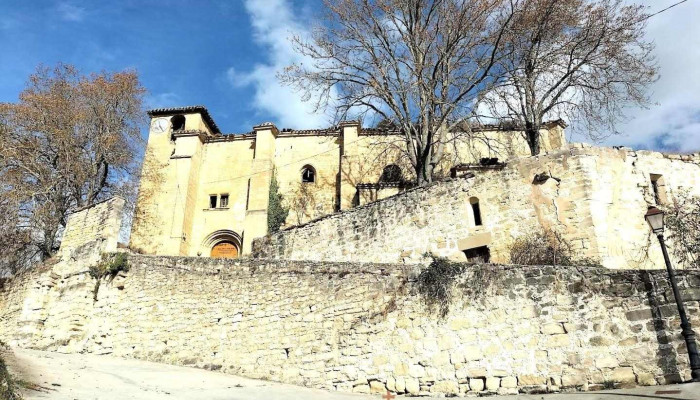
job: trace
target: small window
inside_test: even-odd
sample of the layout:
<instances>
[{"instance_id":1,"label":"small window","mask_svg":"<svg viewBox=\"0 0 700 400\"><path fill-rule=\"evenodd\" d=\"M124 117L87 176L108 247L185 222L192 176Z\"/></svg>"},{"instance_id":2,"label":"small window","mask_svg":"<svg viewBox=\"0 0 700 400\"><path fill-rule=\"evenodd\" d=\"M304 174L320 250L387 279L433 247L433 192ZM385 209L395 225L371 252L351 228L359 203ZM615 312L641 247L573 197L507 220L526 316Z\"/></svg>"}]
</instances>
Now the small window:
<instances>
[{"instance_id":1,"label":"small window","mask_svg":"<svg viewBox=\"0 0 700 400\"><path fill-rule=\"evenodd\" d=\"M470 202L473 213L475 226L479 226L483 225L479 202L478 198L474 197L472 197L471 199L470 197Z\"/></svg>"},{"instance_id":2,"label":"small window","mask_svg":"<svg viewBox=\"0 0 700 400\"><path fill-rule=\"evenodd\" d=\"M490 249L486 246L478 247L466 250L464 252L468 262L475 263L490 263Z\"/></svg>"},{"instance_id":3,"label":"small window","mask_svg":"<svg viewBox=\"0 0 700 400\"><path fill-rule=\"evenodd\" d=\"M663 176L659 174L650 174L650 177L652 185L654 200L657 205L664 205L667 201L666 195L665 182Z\"/></svg>"},{"instance_id":4,"label":"small window","mask_svg":"<svg viewBox=\"0 0 700 400\"><path fill-rule=\"evenodd\" d=\"M385 167L383 171L379 181L383 183L397 183L403 181L402 172L399 166L393 164Z\"/></svg>"},{"instance_id":5,"label":"small window","mask_svg":"<svg viewBox=\"0 0 700 400\"><path fill-rule=\"evenodd\" d=\"M315 176L316 172L314 168L312 166L308 165L302 168L302 182L305 183L314 183L315 181Z\"/></svg>"},{"instance_id":6,"label":"small window","mask_svg":"<svg viewBox=\"0 0 700 400\"><path fill-rule=\"evenodd\" d=\"M209 198L209 208L216 208L217 204L217 195L210 195Z\"/></svg>"},{"instance_id":7,"label":"small window","mask_svg":"<svg viewBox=\"0 0 700 400\"><path fill-rule=\"evenodd\" d=\"M185 129L185 123L186 119L185 116L181 115L176 115L171 118L172 128L173 131L177 131Z\"/></svg>"},{"instance_id":8,"label":"small window","mask_svg":"<svg viewBox=\"0 0 700 400\"><path fill-rule=\"evenodd\" d=\"M247 187L246 200L246 204L245 209L248 210L249 208L250 193L251 179L248 179Z\"/></svg>"},{"instance_id":9,"label":"small window","mask_svg":"<svg viewBox=\"0 0 700 400\"><path fill-rule=\"evenodd\" d=\"M227 194L222 194L220 197L220 207L223 208L227 208L229 203L229 195Z\"/></svg>"}]
</instances>

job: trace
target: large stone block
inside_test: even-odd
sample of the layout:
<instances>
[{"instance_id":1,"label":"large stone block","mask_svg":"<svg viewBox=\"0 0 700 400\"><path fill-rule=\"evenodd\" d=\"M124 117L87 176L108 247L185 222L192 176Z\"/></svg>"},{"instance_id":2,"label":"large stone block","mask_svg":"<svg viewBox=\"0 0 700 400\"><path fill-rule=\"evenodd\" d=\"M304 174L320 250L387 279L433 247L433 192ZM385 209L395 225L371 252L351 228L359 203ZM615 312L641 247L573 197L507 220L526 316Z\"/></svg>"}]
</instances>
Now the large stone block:
<instances>
[{"instance_id":1,"label":"large stone block","mask_svg":"<svg viewBox=\"0 0 700 400\"><path fill-rule=\"evenodd\" d=\"M561 323L549 323L551 324L546 324L541 327L541 333L551 335L559 334L563 334L566 333Z\"/></svg>"},{"instance_id":2,"label":"large stone block","mask_svg":"<svg viewBox=\"0 0 700 400\"><path fill-rule=\"evenodd\" d=\"M418 379L414 378L406 378L405 384L406 390L406 392L412 395L415 395L419 394L420 390L420 385Z\"/></svg>"},{"instance_id":3,"label":"large stone block","mask_svg":"<svg viewBox=\"0 0 700 400\"><path fill-rule=\"evenodd\" d=\"M586 370L568 370L562 375L561 382L562 387L573 387L585 385L587 382Z\"/></svg>"},{"instance_id":4,"label":"large stone block","mask_svg":"<svg viewBox=\"0 0 700 400\"><path fill-rule=\"evenodd\" d=\"M614 382L625 383L636 383L636 376L634 372L632 367L618 367L620 368L615 368L612 372L611 378Z\"/></svg>"},{"instance_id":5,"label":"large stone block","mask_svg":"<svg viewBox=\"0 0 700 400\"><path fill-rule=\"evenodd\" d=\"M547 380L545 376L529 375L518 375L517 381L520 386L526 386L545 385Z\"/></svg>"},{"instance_id":6,"label":"large stone block","mask_svg":"<svg viewBox=\"0 0 700 400\"><path fill-rule=\"evenodd\" d=\"M485 380L480 378L476 378L474 379L470 379L469 381L469 385L472 391L483 391L485 387Z\"/></svg>"},{"instance_id":7,"label":"large stone block","mask_svg":"<svg viewBox=\"0 0 700 400\"><path fill-rule=\"evenodd\" d=\"M449 395L455 395L459 393L459 387L457 383L458 382L445 380L446 381L439 381L434 384L431 388L432 392L448 394Z\"/></svg>"},{"instance_id":8,"label":"large stone block","mask_svg":"<svg viewBox=\"0 0 700 400\"><path fill-rule=\"evenodd\" d=\"M487 377L485 381L485 388L488 390L493 391L497 390L500 387L501 379L497 377Z\"/></svg>"}]
</instances>

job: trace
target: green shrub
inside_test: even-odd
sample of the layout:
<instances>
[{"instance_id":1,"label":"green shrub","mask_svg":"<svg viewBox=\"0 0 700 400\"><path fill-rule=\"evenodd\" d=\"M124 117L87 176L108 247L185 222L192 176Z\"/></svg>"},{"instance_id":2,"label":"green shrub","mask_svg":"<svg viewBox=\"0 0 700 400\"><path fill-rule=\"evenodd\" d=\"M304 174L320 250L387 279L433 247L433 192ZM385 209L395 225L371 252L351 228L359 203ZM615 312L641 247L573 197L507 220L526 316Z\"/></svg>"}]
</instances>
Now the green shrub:
<instances>
[{"instance_id":1,"label":"green shrub","mask_svg":"<svg viewBox=\"0 0 700 400\"><path fill-rule=\"evenodd\" d=\"M117 253L115 254L103 254L102 261L95 265L89 267L89 275L96 280L93 292L93 300L97 302L97 296L102 278L108 277L113 280L119 272L128 272L129 270L128 258L126 253Z\"/></svg>"},{"instance_id":2,"label":"green shrub","mask_svg":"<svg viewBox=\"0 0 700 400\"><path fill-rule=\"evenodd\" d=\"M115 277L120 271L128 272L129 270L128 259L126 253L119 253L112 255L104 255L101 262L89 268L90 276L96 279L101 279L108 276Z\"/></svg>"},{"instance_id":3,"label":"green shrub","mask_svg":"<svg viewBox=\"0 0 700 400\"><path fill-rule=\"evenodd\" d=\"M267 215L268 225L268 233L276 233L285 222L289 213L289 209L283 205L283 197L279 192L279 186L274 171L273 171L270 183Z\"/></svg>"}]
</instances>

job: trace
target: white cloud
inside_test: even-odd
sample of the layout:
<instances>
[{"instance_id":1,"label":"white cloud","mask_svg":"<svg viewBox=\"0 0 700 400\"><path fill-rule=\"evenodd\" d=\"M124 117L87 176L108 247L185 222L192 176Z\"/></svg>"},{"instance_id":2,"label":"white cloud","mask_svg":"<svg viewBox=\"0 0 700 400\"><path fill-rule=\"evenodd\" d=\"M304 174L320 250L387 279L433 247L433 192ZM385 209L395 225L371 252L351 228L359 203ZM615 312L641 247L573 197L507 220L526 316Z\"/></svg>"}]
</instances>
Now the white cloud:
<instances>
[{"instance_id":1,"label":"white cloud","mask_svg":"<svg viewBox=\"0 0 700 400\"><path fill-rule=\"evenodd\" d=\"M59 16L64 20L74 22L79 22L83 20L86 13L85 8L76 6L76 5L66 2L62 2L58 4L57 9Z\"/></svg>"},{"instance_id":2,"label":"white cloud","mask_svg":"<svg viewBox=\"0 0 700 400\"><path fill-rule=\"evenodd\" d=\"M700 63L700 26L696 18L700 13L700 2L689 1L651 18L647 30L647 39L655 41L660 70L660 79L649 88L653 105L648 109L631 109L627 111L630 120L618 126L622 134L609 137L604 141L604 145L625 145L634 147L686 151L700 151L700 75L695 71ZM270 0L264 1L246 0L245 5L250 17L255 41L265 49L266 61L255 65L250 71L240 71L230 68L226 73L227 80L235 87L253 86L255 93L251 102L261 122L271 120L281 127L306 128L327 126L329 122L328 114L314 113L312 103L302 101L301 94L281 85L276 78L277 72L292 63L302 61L301 57L295 53L288 39L292 34L308 35L309 30L292 8L290 0ZM653 1L649 11L654 12L676 2L671 0Z\"/></svg>"},{"instance_id":3,"label":"white cloud","mask_svg":"<svg viewBox=\"0 0 700 400\"><path fill-rule=\"evenodd\" d=\"M151 94L146 97L145 102L146 107L150 109L163 108L174 107L182 105L182 100L178 94L171 92L163 92L161 93Z\"/></svg>"},{"instance_id":4,"label":"white cloud","mask_svg":"<svg viewBox=\"0 0 700 400\"><path fill-rule=\"evenodd\" d=\"M289 37L294 34L308 35L308 29L302 25L293 11L291 4L286 0L270 0L264 1L246 0L245 5L253 27L253 39L267 51L260 52L268 57L264 63L258 63L249 71L240 71L230 68L226 73L227 80L235 87L252 86L255 92L252 102L261 122L271 120L277 123L279 127L287 127L300 129L324 127L329 124L329 117L322 113L314 112L312 103L302 101L302 95L291 88L282 86L275 75L290 63L302 61L301 56L294 52Z\"/></svg>"},{"instance_id":5,"label":"white cloud","mask_svg":"<svg viewBox=\"0 0 700 400\"><path fill-rule=\"evenodd\" d=\"M697 18L700 13L700 1L684 3L650 19L647 29L647 38L655 42L660 71L660 78L650 89L652 102L657 103L648 109L636 109L628 111L629 121L619 126L622 136L609 137L604 143L610 145L620 145L674 151L700 151L700 75L697 71L700 60L700 25ZM670 0L652 2L651 12L667 7L675 2Z\"/></svg>"}]
</instances>

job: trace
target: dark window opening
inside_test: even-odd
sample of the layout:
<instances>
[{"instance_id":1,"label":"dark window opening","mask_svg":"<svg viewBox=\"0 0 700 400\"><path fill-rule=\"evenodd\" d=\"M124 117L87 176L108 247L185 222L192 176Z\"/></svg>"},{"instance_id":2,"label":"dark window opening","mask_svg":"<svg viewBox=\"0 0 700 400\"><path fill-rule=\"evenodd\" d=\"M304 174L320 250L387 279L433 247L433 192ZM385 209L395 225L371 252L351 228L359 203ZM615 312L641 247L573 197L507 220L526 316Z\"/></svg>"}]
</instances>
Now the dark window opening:
<instances>
[{"instance_id":1,"label":"dark window opening","mask_svg":"<svg viewBox=\"0 0 700 400\"><path fill-rule=\"evenodd\" d=\"M340 173L336 173L336 182L335 199L335 203L334 208L335 212L336 212L340 211L341 207L341 177Z\"/></svg>"},{"instance_id":2,"label":"dark window opening","mask_svg":"<svg viewBox=\"0 0 700 400\"><path fill-rule=\"evenodd\" d=\"M175 131L183 130L185 127L185 120L186 122L185 116L181 115L176 115L171 118L172 128L172 130Z\"/></svg>"},{"instance_id":3,"label":"dark window opening","mask_svg":"<svg viewBox=\"0 0 700 400\"><path fill-rule=\"evenodd\" d=\"M250 192L251 179L248 179L247 187L246 202L246 208L244 209L248 210L249 206Z\"/></svg>"},{"instance_id":4,"label":"dark window opening","mask_svg":"<svg viewBox=\"0 0 700 400\"><path fill-rule=\"evenodd\" d=\"M228 207L229 199L229 195L227 194L222 194L220 198L220 206L221 208L225 208Z\"/></svg>"},{"instance_id":5,"label":"dark window opening","mask_svg":"<svg viewBox=\"0 0 700 400\"><path fill-rule=\"evenodd\" d=\"M315 181L315 173L316 175L315 169L311 166L308 165L303 167L302 172L302 182L305 183L314 183Z\"/></svg>"},{"instance_id":6,"label":"dark window opening","mask_svg":"<svg viewBox=\"0 0 700 400\"><path fill-rule=\"evenodd\" d=\"M472 209L474 217L474 222L475 226L479 226L483 225L480 209L479 201L478 198L472 197L470 200L470 202Z\"/></svg>"},{"instance_id":7,"label":"dark window opening","mask_svg":"<svg viewBox=\"0 0 700 400\"><path fill-rule=\"evenodd\" d=\"M482 246L474 248L465 250L464 253L466 256L468 262L475 263L490 263L490 249L486 246Z\"/></svg>"},{"instance_id":8,"label":"dark window opening","mask_svg":"<svg viewBox=\"0 0 700 400\"><path fill-rule=\"evenodd\" d=\"M356 190L352 200L352 207L356 207L360 205L360 195L359 190Z\"/></svg>"},{"instance_id":9,"label":"dark window opening","mask_svg":"<svg viewBox=\"0 0 700 400\"><path fill-rule=\"evenodd\" d=\"M399 166L393 164L385 167L380 177L379 181L385 183L397 183L403 181L402 172Z\"/></svg>"},{"instance_id":10,"label":"dark window opening","mask_svg":"<svg viewBox=\"0 0 700 400\"><path fill-rule=\"evenodd\" d=\"M209 208L216 208L217 204L217 196L215 195L210 195L209 198Z\"/></svg>"},{"instance_id":11,"label":"dark window opening","mask_svg":"<svg viewBox=\"0 0 700 400\"><path fill-rule=\"evenodd\" d=\"M666 203L665 181L662 175L658 174L650 174L650 177L652 185L654 200L657 205L662 205Z\"/></svg>"}]
</instances>

